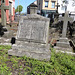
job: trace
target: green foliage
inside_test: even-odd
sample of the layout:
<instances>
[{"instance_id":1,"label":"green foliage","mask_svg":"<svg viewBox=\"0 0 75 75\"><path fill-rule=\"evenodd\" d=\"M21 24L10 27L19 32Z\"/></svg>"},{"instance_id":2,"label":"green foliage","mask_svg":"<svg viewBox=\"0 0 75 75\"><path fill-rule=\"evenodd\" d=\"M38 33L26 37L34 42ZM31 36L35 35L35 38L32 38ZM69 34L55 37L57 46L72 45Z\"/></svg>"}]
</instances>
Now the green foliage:
<instances>
[{"instance_id":1,"label":"green foliage","mask_svg":"<svg viewBox=\"0 0 75 75\"><path fill-rule=\"evenodd\" d=\"M51 49L51 57L50 61L41 61L34 59L29 58L25 56L21 57L11 56L9 56L7 52L11 47L9 46L0 46L0 75L13 75L13 74L16 70L18 74L16 75L75 75L75 56L69 55L65 54L67 53L64 54L60 52L58 53L56 53L54 49Z\"/></svg>"},{"instance_id":2,"label":"green foliage","mask_svg":"<svg viewBox=\"0 0 75 75\"><path fill-rule=\"evenodd\" d=\"M24 6L20 5L16 7L18 8L15 9L15 13L18 12L20 13L22 11L23 7Z\"/></svg>"},{"instance_id":3,"label":"green foliage","mask_svg":"<svg viewBox=\"0 0 75 75\"><path fill-rule=\"evenodd\" d=\"M9 46L0 45L0 50L5 49L7 50L11 48L11 46L7 45Z\"/></svg>"},{"instance_id":4,"label":"green foliage","mask_svg":"<svg viewBox=\"0 0 75 75\"><path fill-rule=\"evenodd\" d=\"M52 48L52 57L50 61L51 61L54 66L54 69L58 72L60 72L64 75L74 75L75 74L74 70L75 72L75 64L74 66L75 62L75 56L69 55L65 54L67 53L64 54L60 52L56 54L55 51L54 52Z\"/></svg>"},{"instance_id":5,"label":"green foliage","mask_svg":"<svg viewBox=\"0 0 75 75\"><path fill-rule=\"evenodd\" d=\"M13 73L9 72L12 70L10 68L9 70L9 66L8 68L6 64L1 64L0 67L0 75L11 75Z\"/></svg>"}]
</instances>

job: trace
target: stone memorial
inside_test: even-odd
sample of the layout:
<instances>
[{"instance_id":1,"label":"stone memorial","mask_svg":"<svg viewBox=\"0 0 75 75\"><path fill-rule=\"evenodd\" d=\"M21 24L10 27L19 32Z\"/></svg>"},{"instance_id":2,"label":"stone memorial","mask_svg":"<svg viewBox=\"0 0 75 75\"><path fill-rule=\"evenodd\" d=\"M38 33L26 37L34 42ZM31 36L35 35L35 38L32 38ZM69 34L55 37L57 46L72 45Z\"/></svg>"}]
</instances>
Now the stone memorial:
<instances>
[{"instance_id":1,"label":"stone memorial","mask_svg":"<svg viewBox=\"0 0 75 75\"><path fill-rule=\"evenodd\" d=\"M28 14L27 16L23 16L20 18L19 25L18 29L17 36L16 44L14 44L12 45L12 49L8 51L9 56L10 55L21 56L27 55L25 56L33 58L40 60L44 60L44 59L48 61L49 59L50 61L50 52L49 47L50 45L48 43L49 27L49 22L50 20L49 19L39 15L35 14Z\"/></svg>"},{"instance_id":2,"label":"stone memorial","mask_svg":"<svg viewBox=\"0 0 75 75\"><path fill-rule=\"evenodd\" d=\"M2 3L0 7L1 11L1 24L2 26L6 26L6 10L9 10L9 6L6 6L5 4L5 0L2 0Z\"/></svg>"},{"instance_id":3,"label":"stone memorial","mask_svg":"<svg viewBox=\"0 0 75 75\"><path fill-rule=\"evenodd\" d=\"M31 5L30 3L30 7L29 5L30 10L29 14L36 14L37 12L37 8L38 6L32 3Z\"/></svg>"},{"instance_id":4,"label":"stone memorial","mask_svg":"<svg viewBox=\"0 0 75 75\"><path fill-rule=\"evenodd\" d=\"M8 28L6 25L6 10L9 10L9 6L6 6L5 4L5 0L1 0L1 6L0 4L1 14L1 23L2 29L1 27L2 31L0 31L4 33L2 35L4 38L9 37L9 33L8 30L7 32Z\"/></svg>"},{"instance_id":5,"label":"stone memorial","mask_svg":"<svg viewBox=\"0 0 75 75\"><path fill-rule=\"evenodd\" d=\"M56 49L59 50L65 50L71 52L72 52L72 47L71 49L70 44L68 38L66 36L67 31L67 27L68 21L73 21L73 18L67 17L69 16L69 12L67 10L64 17L60 17L59 20L63 20L64 21L63 25L62 36L59 40L56 45L58 45L54 48Z\"/></svg>"}]
</instances>

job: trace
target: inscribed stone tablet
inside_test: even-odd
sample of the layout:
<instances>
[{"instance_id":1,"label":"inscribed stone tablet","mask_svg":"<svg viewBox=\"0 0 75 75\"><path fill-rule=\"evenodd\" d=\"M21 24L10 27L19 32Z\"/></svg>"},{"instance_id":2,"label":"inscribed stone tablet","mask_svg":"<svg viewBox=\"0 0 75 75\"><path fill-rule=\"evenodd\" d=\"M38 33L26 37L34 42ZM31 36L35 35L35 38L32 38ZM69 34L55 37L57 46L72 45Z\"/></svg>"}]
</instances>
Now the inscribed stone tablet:
<instances>
[{"instance_id":1,"label":"inscribed stone tablet","mask_svg":"<svg viewBox=\"0 0 75 75\"><path fill-rule=\"evenodd\" d=\"M46 34L45 29L46 31L45 27L46 29L45 24L46 26L46 21L32 20L23 20L23 23L20 23L19 28L18 34L18 38L24 40L29 41L27 40L37 42L47 43L44 41L46 40L45 36Z\"/></svg>"}]
</instances>

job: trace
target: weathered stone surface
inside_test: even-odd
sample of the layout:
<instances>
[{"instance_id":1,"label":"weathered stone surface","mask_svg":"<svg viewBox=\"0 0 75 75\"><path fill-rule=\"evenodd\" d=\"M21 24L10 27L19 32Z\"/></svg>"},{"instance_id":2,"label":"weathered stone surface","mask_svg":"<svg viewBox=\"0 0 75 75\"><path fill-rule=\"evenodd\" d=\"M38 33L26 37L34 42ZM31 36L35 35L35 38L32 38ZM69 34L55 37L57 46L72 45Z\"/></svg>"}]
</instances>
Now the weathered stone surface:
<instances>
[{"instance_id":1,"label":"weathered stone surface","mask_svg":"<svg viewBox=\"0 0 75 75\"><path fill-rule=\"evenodd\" d=\"M49 51L49 44L48 47L43 44L36 44L36 43L23 43L23 41L19 43L21 43L21 45L18 45L18 44L17 45L14 45L12 47L13 50L8 51L8 53L16 56L23 56L26 55L27 57L35 58L35 59L44 60L45 58L46 60L50 60L50 51ZM14 50L14 51L13 51Z\"/></svg>"},{"instance_id":2,"label":"weathered stone surface","mask_svg":"<svg viewBox=\"0 0 75 75\"><path fill-rule=\"evenodd\" d=\"M70 48L70 46L68 38L60 38L58 42L57 43L58 48L59 47Z\"/></svg>"},{"instance_id":3,"label":"weathered stone surface","mask_svg":"<svg viewBox=\"0 0 75 75\"><path fill-rule=\"evenodd\" d=\"M71 17L67 17L69 16L69 12L67 10L64 17L59 17L59 21L60 20L64 21L63 25L62 36L62 37L66 37L67 29L68 21L73 21L73 18Z\"/></svg>"},{"instance_id":4,"label":"weathered stone surface","mask_svg":"<svg viewBox=\"0 0 75 75\"><path fill-rule=\"evenodd\" d=\"M8 51L9 56L10 55L21 56L27 55L25 56L33 58L40 60L45 60L43 59L48 60L50 60L50 53L48 41L49 29L49 19L36 14L31 14L24 17L21 17L20 22L19 20L19 25L17 35L17 39L16 44L12 45L12 49Z\"/></svg>"}]
</instances>

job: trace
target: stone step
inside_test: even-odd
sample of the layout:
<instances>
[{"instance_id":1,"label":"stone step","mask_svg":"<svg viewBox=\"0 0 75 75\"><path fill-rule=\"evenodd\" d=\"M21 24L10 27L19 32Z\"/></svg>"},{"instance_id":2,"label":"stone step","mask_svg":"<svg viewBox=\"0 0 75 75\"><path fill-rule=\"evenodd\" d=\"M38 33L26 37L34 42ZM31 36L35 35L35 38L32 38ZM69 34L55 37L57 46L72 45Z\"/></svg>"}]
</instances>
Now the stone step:
<instances>
[{"instance_id":1,"label":"stone step","mask_svg":"<svg viewBox=\"0 0 75 75\"><path fill-rule=\"evenodd\" d=\"M70 48L70 46L69 42L57 42L57 44L55 44L59 47L66 48Z\"/></svg>"},{"instance_id":2,"label":"stone step","mask_svg":"<svg viewBox=\"0 0 75 75\"><path fill-rule=\"evenodd\" d=\"M62 51L73 52L73 50L70 46L70 48L66 48L62 47L64 48L56 46L55 45L54 49L60 51Z\"/></svg>"},{"instance_id":3,"label":"stone step","mask_svg":"<svg viewBox=\"0 0 75 75\"><path fill-rule=\"evenodd\" d=\"M25 56L26 55L28 57L34 58L40 60L44 60L45 58L46 61L50 60L50 54L48 53L49 54L44 53L40 53L36 52L38 53L33 52L23 51L19 50L19 51L16 50L12 51L14 50L9 50L8 53L10 55L21 56Z\"/></svg>"},{"instance_id":4,"label":"stone step","mask_svg":"<svg viewBox=\"0 0 75 75\"><path fill-rule=\"evenodd\" d=\"M12 45L12 49L16 51L16 50L25 51L37 53L47 53L48 54L49 53L49 49L45 48L47 47L42 47L38 48L40 47L31 46L23 45L25 46L19 45L14 45L16 44Z\"/></svg>"},{"instance_id":5,"label":"stone step","mask_svg":"<svg viewBox=\"0 0 75 75\"><path fill-rule=\"evenodd\" d=\"M68 41L69 43L68 38L59 38L59 41L62 42L66 42L67 43Z\"/></svg>"}]
</instances>

